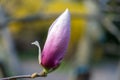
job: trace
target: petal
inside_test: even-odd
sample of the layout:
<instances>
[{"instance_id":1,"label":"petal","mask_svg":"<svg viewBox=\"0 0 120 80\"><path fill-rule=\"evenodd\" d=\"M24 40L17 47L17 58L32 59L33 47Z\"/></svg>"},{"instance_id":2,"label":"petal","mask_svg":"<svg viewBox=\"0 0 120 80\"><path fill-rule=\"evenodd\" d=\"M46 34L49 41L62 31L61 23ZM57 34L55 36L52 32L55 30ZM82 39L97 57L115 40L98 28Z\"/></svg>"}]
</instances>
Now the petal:
<instances>
[{"instance_id":1,"label":"petal","mask_svg":"<svg viewBox=\"0 0 120 80\"><path fill-rule=\"evenodd\" d=\"M65 21L66 23L70 24L70 13L69 13L69 10L67 8L64 13L61 14L52 24L50 27L48 32L48 35L49 33L52 29L54 29L53 26L55 27L55 26L58 26L58 25L62 27L61 23L64 23L65 24ZM67 22L66 22L67 21ZM64 27L64 26L63 27Z\"/></svg>"},{"instance_id":2,"label":"petal","mask_svg":"<svg viewBox=\"0 0 120 80\"><path fill-rule=\"evenodd\" d=\"M38 56L39 64L41 64L41 48L38 41L34 41L36 42L33 42L30 44L35 45L38 47L39 51L38 50L39 54Z\"/></svg>"},{"instance_id":3,"label":"petal","mask_svg":"<svg viewBox=\"0 0 120 80\"><path fill-rule=\"evenodd\" d=\"M64 56L65 52L67 48L70 36L70 14L67 8L65 11L65 12L60 15L54 22L49 29L48 35L43 49L42 54L42 65L45 67L50 68L55 67L59 64L61 60Z\"/></svg>"}]
</instances>

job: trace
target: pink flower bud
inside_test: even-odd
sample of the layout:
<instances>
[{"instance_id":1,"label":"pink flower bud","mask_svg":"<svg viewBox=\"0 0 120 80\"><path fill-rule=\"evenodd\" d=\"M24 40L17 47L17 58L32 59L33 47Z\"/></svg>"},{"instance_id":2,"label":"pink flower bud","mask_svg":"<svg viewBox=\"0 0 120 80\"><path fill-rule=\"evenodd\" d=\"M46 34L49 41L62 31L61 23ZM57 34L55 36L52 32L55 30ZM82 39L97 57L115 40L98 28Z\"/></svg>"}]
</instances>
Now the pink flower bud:
<instances>
[{"instance_id":1,"label":"pink flower bud","mask_svg":"<svg viewBox=\"0 0 120 80\"><path fill-rule=\"evenodd\" d=\"M70 37L70 14L67 8L65 11L65 12L62 13L54 22L49 29L47 38L43 49L42 54L41 53L40 45L39 45L38 41L33 42L32 44L36 45L37 47L38 45L39 51L39 64L41 64L46 70L50 70L55 68L58 67L65 54L65 52L68 46L68 44Z\"/></svg>"},{"instance_id":2,"label":"pink flower bud","mask_svg":"<svg viewBox=\"0 0 120 80\"><path fill-rule=\"evenodd\" d=\"M70 37L70 14L67 8L65 11L65 12L62 13L54 22L49 29L47 38L42 52L41 62L42 66L48 69L54 68L58 66L60 63L65 54L65 52L68 46L68 44Z\"/></svg>"}]
</instances>

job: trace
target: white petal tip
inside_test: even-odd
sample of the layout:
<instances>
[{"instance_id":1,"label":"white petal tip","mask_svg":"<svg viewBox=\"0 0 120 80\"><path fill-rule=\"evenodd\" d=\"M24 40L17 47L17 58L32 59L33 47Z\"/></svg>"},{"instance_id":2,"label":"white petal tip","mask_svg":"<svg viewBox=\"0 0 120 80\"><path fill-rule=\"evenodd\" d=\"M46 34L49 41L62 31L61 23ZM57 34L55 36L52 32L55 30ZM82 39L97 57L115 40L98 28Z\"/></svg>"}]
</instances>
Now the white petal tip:
<instances>
[{"instance_id":1,"label":"white petal tip","mask_svg":"<svg viewBox=\"0 0 120 80\"><path fill-rule=\"evenodd\" d=\"M63 12L62 17L67 17L65 16L70 17L70 13L68 8L65 8L67 9Z\"/></svg>"},{"instance_id":2,"label":"white petal tip","mask_svg":"<svg viewBox=\"0 0 120 80\"><path fill-rule=\"evenodd\" d=\"M70 9L66 8L65 12L69 12L69 10Z\"/></svg>"},{"instance_id":3,"label":"white petal tip","mask_svg":"<svg viewBox=\"0 0 120 80\"><path fill-rule=\"evenodd\" d=\"M70 13L68 9L68 8L60 15L59 20L64 20L65 18L69 19L70 17Z\"/></svg>"},{"instance_id":4,"label":"white petal tip","mask_svg":"<svg viewBox=\"0 0 120 80\"><path fill-rule=\"evenodd\" d=\"M30 44L34 45L38 45L40 43L37 41L33 42Z\"/></svg>"},{"instance_id":5,"label":"white petal tip","mask_svg":"<svg viewBox=\"0 0 120 80\"><path fill-rule=\"evenodd\" d=\"M65 8L67 9L63 12L66 13L70 13L68 8Z\"/></svg>"}]
</instances>

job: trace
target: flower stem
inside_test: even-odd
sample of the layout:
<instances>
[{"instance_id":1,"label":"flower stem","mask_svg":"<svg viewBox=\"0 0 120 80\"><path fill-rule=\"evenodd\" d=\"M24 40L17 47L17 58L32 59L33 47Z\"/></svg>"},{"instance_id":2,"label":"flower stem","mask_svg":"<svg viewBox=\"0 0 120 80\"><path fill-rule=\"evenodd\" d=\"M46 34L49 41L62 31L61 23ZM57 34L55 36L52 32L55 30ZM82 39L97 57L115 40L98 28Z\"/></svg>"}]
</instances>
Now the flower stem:
<instances>
[{"instance_id":1,"label":"flower stem","mask_svg":"<svg viewBox=\"0 0 120 80\"><path fill-rule=\"evenodd\" d=\"M30 75L23 75L15 76L4 78L0 78L0 80L14 80L24 78L33 78L42 77L46 77L47 75L43 70L42 72L38 74L39 73L34 73Z\"/></svg>"}]
</instances>

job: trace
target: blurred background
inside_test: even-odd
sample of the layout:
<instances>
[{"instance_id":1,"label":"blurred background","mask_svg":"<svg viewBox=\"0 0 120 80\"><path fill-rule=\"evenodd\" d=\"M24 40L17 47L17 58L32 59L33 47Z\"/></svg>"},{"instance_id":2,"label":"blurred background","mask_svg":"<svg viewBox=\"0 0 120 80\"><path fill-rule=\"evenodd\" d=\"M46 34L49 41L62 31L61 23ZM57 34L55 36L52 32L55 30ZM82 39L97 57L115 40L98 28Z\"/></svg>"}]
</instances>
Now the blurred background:
<instances>
[{"instance_id":1,"label":"blurred background","mask_svg":"<svg viewBox=\"0 0 120 80\"><path fill-rule=\"evenodd\" d=\"M34 46L31 45L31 42L38 40L41 46L41 48L43 48L46 38L48 30L53 21L67 8L68 8L71 14L71 37L68 49L67 50L66 54L61 66L55 72L51 73L45 78L37 78L34 80L40 80L38 79L45 80L120 80L120 0L0 0L0 77L6 77L10 76L17 75L31 74L35 72L39 72L42 70L41 67L38 63L38 49Z\"/></svg>"}]
</instances>

